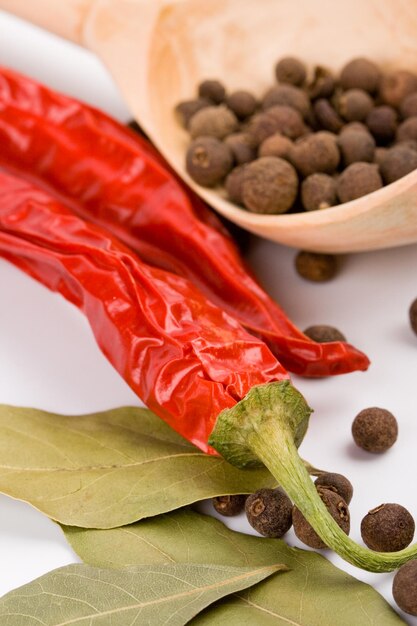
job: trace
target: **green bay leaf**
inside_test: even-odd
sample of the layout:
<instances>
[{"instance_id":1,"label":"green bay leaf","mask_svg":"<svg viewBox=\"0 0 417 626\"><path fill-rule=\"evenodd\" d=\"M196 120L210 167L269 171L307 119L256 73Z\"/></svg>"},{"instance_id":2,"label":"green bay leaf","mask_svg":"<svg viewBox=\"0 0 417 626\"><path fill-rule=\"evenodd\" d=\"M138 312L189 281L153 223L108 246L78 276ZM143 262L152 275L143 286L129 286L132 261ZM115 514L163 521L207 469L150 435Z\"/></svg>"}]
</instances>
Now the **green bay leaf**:
<instances>
[{"instance_id":1,"label":"green bay leaf","mask_svg":"<svg viewBox=\"0 0 417 626\"><path fill-rule=\"evenodd\" d=\"M71 565L53 571L24 586L9 593L0 599L0 623L9 626L96 626L124 626L136 624L154 626L162 625L182 626L210 604L231 593L244 589L285 568L282 564L259 567L240 567L177 563L144 566L122 571L96 568L85 565Z\"/></svg>"},{"instance_id":2,"label":"green bay leaf","mask_svg":"<svg viewBox=\"0 0 417 626\"><path fill-rule=\"evenodd\" d=\"M220 458L204 454L177 434L159 418L147 409L125 407L89 415L64 416L33 409L0 405L0 492L28 502L51 518L64 524L93 528L112 528L175 509L200 500L224 494L251 493L261 487L275 486L276 481L266 469L239 470Z\"/></svg>"},{"instance_id":3,"label":"green bay leaf","mask_svg":"<svg viewBox=\"0 0 417 626\"><path fill-rule=\"evenodd\" d=\"M89 530L62 527L70 544L83 561L100 566L120 568L136 564L209 562L217 565L226 564L233 566L264 566L278 562L286 563L290 571L230 597L200 614L191 624L201 626L214 624L224 626L274 626L278 625L303 626L393 626L405 623L377 591L337 568L320 554L289 547L283 540L261 538L231 531L216 519L188 510L181 510L112 530Z\"/></svg>"}]
</instances>

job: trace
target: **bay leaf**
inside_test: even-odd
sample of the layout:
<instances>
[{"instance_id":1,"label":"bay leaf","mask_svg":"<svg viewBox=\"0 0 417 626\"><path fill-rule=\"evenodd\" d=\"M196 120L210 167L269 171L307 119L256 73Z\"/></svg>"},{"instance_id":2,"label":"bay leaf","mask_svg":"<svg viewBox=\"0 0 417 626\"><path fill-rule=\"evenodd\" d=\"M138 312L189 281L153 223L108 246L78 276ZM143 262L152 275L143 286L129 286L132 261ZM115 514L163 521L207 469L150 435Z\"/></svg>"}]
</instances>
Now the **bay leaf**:
<instances>
[{"instance_id":1,"label":"bay leaf","mask_svg":"<svg viewBox=\"0 0 417 626\"><path fill-rule=\"evenodd\" d=\"M97 565L118 568L135 564L181 562L185 563L202 562L235 566L264 566L277 562L285 563L291 569L281 576L265 581L246 591L229 597L225 601L206 610L192 622L193 626L217 625L232 626L274 626L281 624L296 626L394 626L405 623L377 591L337 568L320 554L289 547L283 540L262 538L231 531L217 519L189 510L182 510L163 515L121 528L110 530L87 530L63 527L67 540L83 561Z\"/></svg>"},{"instance_id":2,"label":"bay leaf","mask_svg":"<svg viewBox=\"0 0 417 626\"><path fill-rule=\"evenodd\" d=\"M200 500L224 494L250 493L262 487L276 486L276 481L266 469L239 470L221 458L204 454L176 433L159 418L147 409L127 407L87 415L65 416L34 409L0 405L0 492L25 501L55 520L70 525L98 528L112 528L175 509Z\"/></svg>"},{"instance_id":3,"label":"bay leaf","mask_svg":"<svg viewBox=\"0 0 417 626\"><path fill-rule=\"evenodd\" d=\"M70 565L53 571L22 587L7 594L0 599L0 623L9 626L67 626L124 626L136 624L154 626L162 625L183 626L204 608L221 597L255 584L286 566L278 564L253 568L194 564L165 564L144 566L122 571L96 568L86 565Z\"/></svg>"}]
</instances>

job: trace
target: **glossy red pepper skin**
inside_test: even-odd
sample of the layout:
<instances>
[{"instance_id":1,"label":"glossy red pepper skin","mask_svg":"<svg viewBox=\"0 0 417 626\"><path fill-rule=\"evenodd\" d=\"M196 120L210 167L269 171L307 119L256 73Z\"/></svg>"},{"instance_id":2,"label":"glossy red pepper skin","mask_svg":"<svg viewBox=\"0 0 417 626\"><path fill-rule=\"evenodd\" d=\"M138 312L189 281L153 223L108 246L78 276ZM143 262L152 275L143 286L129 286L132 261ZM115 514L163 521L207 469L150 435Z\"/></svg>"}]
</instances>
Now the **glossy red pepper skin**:
<instances>
[{"instance_id":1,"label":"glossy red pepper skin","mask_svg":"<svg viewBox=\"0 0 417 626\"><path fill-rule=\"evenodd\" d=\"M104 114L75 100L53 92L35 82L4 69L0 69L0 164L44 186L60 200L79 214L107 228L149 263L187 277L203 291L208 298L233 316L252 333L262 338L286 368L295 373L307 376L325 376L367 369L370 361L363 353L347 343L337 342L319 344L306 337L285 315L279 306L263 291L241 259L237 249L212 212L177 180L151 145Z\"/></svg>"},{"instance_id":2,"label":"glossy red pepper skin","mask_svg":"<svg viewBox=\"0 0 417 626\"><path fill-rule=\"evenodd\" d=\"M226 313L210 302L187 279L146 264L110 234L78 217L42 190L5 172L0 172L0 254L50 289L61 294L85 313L99 346L107 358L145 404L179 433L206 452L216 453L206 444L221 410L234 406L255 385L288 378L288 374L263 342L250 334Z\"/></svg>"}]
</instances>

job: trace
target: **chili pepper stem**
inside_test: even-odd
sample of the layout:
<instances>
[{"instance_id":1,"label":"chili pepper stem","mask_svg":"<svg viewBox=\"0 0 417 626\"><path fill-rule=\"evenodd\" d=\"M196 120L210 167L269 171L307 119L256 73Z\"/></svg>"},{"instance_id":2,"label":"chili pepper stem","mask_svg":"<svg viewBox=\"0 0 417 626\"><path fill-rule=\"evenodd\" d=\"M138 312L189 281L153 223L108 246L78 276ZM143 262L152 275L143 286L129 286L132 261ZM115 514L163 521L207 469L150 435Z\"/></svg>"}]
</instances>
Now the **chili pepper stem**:
<instances>
[{"instance_id":1,"label":"chili pepper stem","mask_svg":"<svg viewBox=\"0 0 417 626\"><path fill-rule=\"evenodd\" d=\"M231 409L223 411L218 418L209 443L231 463L240 467L248 467L263 463L271 472L295 504L326 544L344 559L357 567L374 572L383 572L395 570L408 560L417 557L417 544L398 552L388 553L375 552L357 544L344 533L328 512L318 493L300 456L297 449L307 429L309 416L311 411L302 395L287 380L254 387L246 397Z\"/></svg>"}]
</instances>

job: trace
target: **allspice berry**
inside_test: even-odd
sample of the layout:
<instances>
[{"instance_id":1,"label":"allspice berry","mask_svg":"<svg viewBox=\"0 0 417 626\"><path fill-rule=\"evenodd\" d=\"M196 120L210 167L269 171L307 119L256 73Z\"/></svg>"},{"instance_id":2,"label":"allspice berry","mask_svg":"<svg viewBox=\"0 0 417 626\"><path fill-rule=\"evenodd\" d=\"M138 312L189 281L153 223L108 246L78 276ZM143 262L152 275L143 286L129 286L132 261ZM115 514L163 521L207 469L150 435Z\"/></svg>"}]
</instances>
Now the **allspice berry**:
<instances>
[{"instance_id":1,"label":"allspice berry","mask_svg":"<svg viewBox=\"0 0 417 626\"><path fill-rule=\"evenodd\" d=\"M399 142L410 140L417 141L417 116L411 116L402 122L398 127L396 134L396 141Z\"/></svg>"},{"instance_id":2,"label":"allspice berry","mask_svg":"<svg viewBox=\"0 0 417 626\"><path fill-rule=\"evenodd\" d=\"M339 342L346 342L346 337L336 328L332 326L328 325L312 325L304 330L304 334L314 341L318 343ZM348 502L348 501L345 497L344 499ZM343 497L343 494L339 492Z\"/></svg>"},{"instance_id":3,"label":"allspice berry","mask_svg":"<svg viewBox=\"0 0 417 626\"><path fill-rule=\"evenodd\" d=\"M393 580L392 592L395 601L399 608L410 615L417 616L417 559L413 559L402 565L396 573Z\"/></svg>"},{"instance_id":4,"label":"allspice berry","mask_svg":"<svg viewBox=\"0 0 417 626\"><path fill-rule=\"evenodd\" d=\"M257 146L272 134L280 133L292 139L299 137L305 132L305 128L303 120L300 114L293 108L283 105L276 105L263 112L256 114L250 119L247 130Z\"/></svg>"},{"instance_id":5,"label":"allspice berry","mask_svg":"<svg viewBox=\"0 0 417 626\"><path fill-rule=\"evenodd\" d=\"M352 121L360 121L364 120L373 108L373 100L368 93L362 89L352 88L354 89L349 89L340 95L337 101L337 110L342 117L349 122Z\"/></svg>"},{"instance_id":6,"label":"allspice berry","mask_svg":"<svg viewBox=\"0 0 417 626\"><path fill-rule=\"evenodd\" d=\"M381 166L389 148L377 146L375 149L374 154L374 163L381 167Z\"/></svg>"},{"instance_id":7,"label":"allspice berry","mask_svg":"<svg viewBox=\"0 0 417 626\"><path fill-rule=\"evenodd\" d=\"M249 495L245 504L245 511L249 523L257 532L266 537L275 538L280 538L289 530L292 524L292 504L290 500L283 490L279 489L261 489L253 494Z\"/></svg>"},{"instance_id":8,"label":"allspice berry","mask_svg":"<svg viewBox=\"0 0 417 626\"><path fill-rule=\"evenodd\" d=\"M412 93L417 92L417 75L407 70L400 70L384 75L381 79L379 89L379 95L382 102L396 108L398 108L403 100Z\"/></svg>"},{"instance_id":9,"label":"allspice berry","mask_svg":"<svg viewBox=\"0 0 417 626\"><path fill-rule=\"evenodd\" d=\"M413 538L415 530L415 522L408 510L399 504L387 503L379 506L373 509L362 519L361 526L361 535L363 540L367 547L375 551L384 552L395 552L406 548L411 542Z\"/></svg>"},{"instance_id":10,"label":"allspice berry","mask_svg":"<svg viewBox=\"0 0 417 626\"><path fill-rule=\"evenodd\" d=\"M337 191L340 202L343 203L356 199L379 189L383 186L382 180L379 171L378 167L375 163L356 162L348 166L341 174L338 179L337 186Z\"/></svg>"},{"instance_id":11,"label":"allspice berry","mask_svg":"<svg viewBox=\"0 0 417 626\"><path fill-rule=\"evenodd\" d=\"M417 297L412 303L410 306L409 311L409 319L411 327L414 333L417 335Z\"/></svg>"},{"instance_id":12,"label":"allspice berry","mask_svg":"<svg viewBox=\"0 0 417 626\"><path fill-rule=\"evenodd\" d=\"M359 57L348 62L343 68L340 75L340 81L341 85L345 90L355 88L364 90L372 94L377 90L380 79L380 71L376 64L363 57Z\"/></svg>"},{"instance_id":13,"label":"allspice berry","mask_svg":"<svg viewBox=\"0 0 417 626\"><path fill-rule=\"evenodd\" d=\"M323 173L310 174L302 183L301 188L301 199L304 209L308 211L325 209L337 204L336 184L336 180L330 175Z\"/></svg>"},{"instance_id":14,"label":"allspice berry","mask_svg":"<svg viewBox=\"0 0 417 626\"><path fill-rule=\"evenodd\" d=\"M249 134L241 132L236 133L232 133L225 138L224 143L230 148L234 158L235 163L238 165L244 164L254 160L256 157L256 150Z\"/></svg>"},{"instance_id":15,"label":"allspice berry","mask_svg":"<svg viewBox=\"0 0 417 626\"><path fill-rule=\"evenodd\" d=\"M322 282L330 280L336 275L338 267L337 266L337 260L335 255L317 253L306 251L299 251L295 258L295 267L298 274L305 279L314 282Z\"/></svg>"},{"instance_id":16,"label":"allspice berry","mask_svg":"<svg viewBox=\"0 0 417 626\"><path fill-rule=\"evenodd\" d=\"M395 109L388 105L380 105L373 108L366 117L366 124L369 130L378 142L385 144L391 142L394 138L396 133L398 121L398 115Z\"/></svg>"},{"instance_id":17,"label":"allspice berry","mask_svg":"<svg viewBox=\"0 0 417 626\"><path fill-rule=\"evenodd\" d=\"M247 166L242 165L234 168L232 170L227 176L225 182L225 187L229 200L239 205L243 205L242 191L243 177L244 168Z\"/></svg>"},{"instance_id":18,"label":"allspice berry","mask_svg":"<svg viewBox=\"0 0 417 626\"><path fill-rule=\"evenodd\" d=\"M417 151L406 145L400 144L388 149L382 159L380 165L380 171L385 184L389 184L401 178L417 168Z\"/></svg>"},{"instance_id":19,"label":"allspice berry","mask_svg":"<svg viewBox=\"0 0 417 626\"><path fill-rule=\"evenodd\" d=\"M212 102L206 99L200 98L199 99L189 100L181 102L176 106L175 111L177 117L180 123L184 128L188 128L190 121L194 114L202 109L207 107L212 106Z\"/></svg>"},{"instance_id":20,"label":"allspice berry","mask_svg":"<svg viewBox=\"0 0 417 626\"><path fill-rule=\"evenodd\" d=\"M330 70L322 66L316 66L314 69L314 73L313 78L307 88L308 94L312 100L319 98L330 98L334 92L335 86L335 78Z\"/></svg>"},{"instance_id":21,"label":"allspice berry","mask_svg":"<svg viewBox=\"0 0 417 626\"><path fill-rule=\"evenodd\" d=\"M232 133L237 131L239 124L237 119L233 112L225 106L222 105L206 107L200 110L193 115L189 123L188 129L192 138L204 136L210 136L221 139Z\"/></svg>"},{"instance_id":22,"label":"allspice berry","mask_svg":"<svg viewBox=\"0 0 417 626\"><path fill-rule=\"evenodd\" d=\"M344 125L344 123L341 117L327 99L321 98L315 101L313 107L315 118L322 129L327 130L334 133L338 133Z\"/></svg>"},{"instance_id":23,"label":"allspice berry","mask_svg":"<svg viewBox=\"0 0 417 626\"><path fill-rule=\"evenodd\" d=\"M198 87L198 94L200 98L205 98L211 100L213 103L218 104L222 103L224 101L226 94L225 88L221 82L217 80L212 80L208 79L201 82Z\"/></svg>"},{"instance_id":24,"label":"allspice berry","mask_svg":"<svg viewBox=\"0 0 417 626\"><path fill-rule=\"evenodd\" d=\"M285 212L292 206L296 198L298 191L298 178L296 173L291 164L284 160L276 157L262 157L248 164L243 172L242 197L244 205L247 209L256 213L276 214Z\"/></svg>"},{"instance_id":25,"label":"allspice berry","mask_svg":"<svg viewBox=\"0 0 417 626\"><path fill-rule=\"evenodd\" d=\"M385 409L376 407L370 407L360 411L355 418L352 425L352 435L356 445L366 451L373 453L382 453L392 447L396 441L398 436L398 427L397 420L391 412Z\"/></svg>"},{"instance_id":26,"label":"allspice berry","mask_svg":"<svg viewBox=\"0 0 417 626\"><path fill-rule=\"evenodd\" d=\"M345 533L349 535L350 529L350 516L348 506L342 497L334 491L323 487L318 487L317 490L323 502L326 506L330 514ZM317 549L325 549L327 546L304 517L300 511L294 505L292 514L293 526L294 531L299 540L308 546Z\"/></svg>"},{"instance_id":27,"label":"allspice berry","mask_svg":"<svg viewBox=\"0 0 417 626\"><path fill-rule=\"evenodd\" d=\"M376 146L376 142L369 132L361 130L351 130L340 134L338 140L338 144L342 157L343 162L345 166L349 165L356 162L372 162L374 159L374 154Z\"/></svg>"},{"instance_id":28,"label":"allspice berry","mask_svg":"<svg viewBox=\"0 0 417 626\"><path fill-rule=\"evenodd\" d=\"M295 109L301 114L303 118L307 117L310 110L310 101L305 91L299 88L289 84L284 84L282 85L274 86L267 91L262 102L262 108L266 110L276 105L281 105L288 106Z\"/></svg>"},{"instance_id":29,"label":"allspice berry","mask_svg":"<svg viewBox=\"0 0 417 626\"><path fill-rule=\"evenodd\" d=\"M231 109L238 119L242 120L247 118L254 114L257 107L257 101L255 97L250 92L243 90L239 90L230 94L226 99L226 104L230 110Z\"/></svg>"},{"instance_id":30,"label":"allspice berry","mask_svg":"<svg viewBox=\"0 0 417 626\"><path fill-rule=\"evenodd\" d=\"M287 56L278 61L275 67L275 75L278 82L292 84L290 85L300 86L306 81L306 69L304 64L298 59L291 56Z\"/></svg>"},{"instance_id":31,"label":"allspice berry","mask_svg":"<svg viewBox=\"0 0 417 626\"><path fill-rule=\"evenodd\" d=\"M276 132L280 132L284 135L292 139L295 139L301 136L306 130L302 117L295 109L286 105L276 105L269 108L266 114L276 121Z\"/></svg>"},{"instance_id":32,"label":"allspice berry","mask_svg":"<svg viewBox=\"0 0 417 626\"><path fill-rule=\"evenodd\" d=\"M319 476L315 481L316 487L323 487L331 490L335 492L341 496L345 502L349 505L352 499L353 495L353 487L351 483L345 476L338 473L326 473Z\"/></svg>"},{"instance_id":33,"label":"allspice berry","mask_svg":"<svg viewBox=\"0 0 417 626\"><path fill-rule=\"evenodd\" d=\"M212 500L213 506L216 511L220 514L224 516L229 517L237 515L243 511L245 504L247 496L242 494L236 495L227 495L215 497Z\"/></svg>"},{"instance_id":34,"label":"allspice berry","mask_svg":"<svg viewBox=\"0 0 417 626\"><path fill-rule=\"evenodd\" d=\"M233 166L233 157L230 148L224 143L214 137L200 137L192 142L187 150L186 159L186 170L193 180L199 184L206 187L212 187L222 182Z\"/></svg>"},{"instance_id":35,"label":"allspice berry","mask_svg":"<svg viewBox=\"0 0 417 626\"><path fill-rule=\"evenodd\" d=\"M260 145L258 151L258 157L273 156L286 159L288 158L291 150L292 145L292 141L288 138L284 136L280 133L275 133L264 140Z\"/></svg>"},{"instance_id":36,"label":"allspice berry","mask_svg":"<svg viewBox=\"0 0 417 626\"><path fill-rule=\"evenodd\" d=\"M295 142L290 153L290 160L299 172L305 177L317 172L321 172L331 174L337 169L340 161L340 153L338 148L336 136L326 131L320 131L316 133L302 137Z\"/></svg>"},{"instance_id":37,"label":"allspice berry","mask_svg":"<svg viewBox=\"0 0 417 626\"><path fill-rule=\"evenodd\" d=\"M417 91L410 94L401 102L400 107L400 112L403 118L413 117L417 115Z\"/></svg>"}]
</instances>

